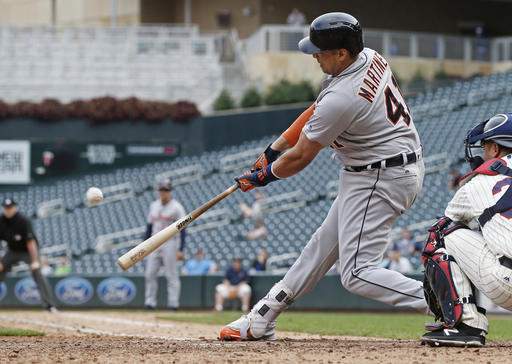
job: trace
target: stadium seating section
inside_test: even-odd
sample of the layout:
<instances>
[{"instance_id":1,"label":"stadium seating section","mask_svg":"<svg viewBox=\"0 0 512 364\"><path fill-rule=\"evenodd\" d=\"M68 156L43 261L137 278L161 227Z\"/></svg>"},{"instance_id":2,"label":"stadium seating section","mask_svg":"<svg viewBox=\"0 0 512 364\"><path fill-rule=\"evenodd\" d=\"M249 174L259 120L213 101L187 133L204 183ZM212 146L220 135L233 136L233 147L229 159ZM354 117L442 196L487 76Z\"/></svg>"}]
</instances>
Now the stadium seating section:
<instances>
[{"instance_id":1,"label":"stadium seating section","mask_svg":"<svg viewBox=\"0 0 512 364\"><path fill-rule=\"evenodd\" d=\"M66 243L73 258L73 272L84 274L121 272L115 263L118 256L129 248L114 249L103 253L94 252L97 236L144 226L149 203L157 197L154 191L155 175L192 165L200 165L204 177L175 186L174 196L189 211L223 190L232 183L237 171L223 171L217 167L223 157L238 154L246 150L265 147L273 137L269 137L197 156L178 158L170 162L159 162L133 168L123 168L108 173L88 175L80 178L66 178L50 185L35 185L11 195L20 203L21 210L31 215L35 213L38 203L58 198L63 199L67 211L63 214L33 220L42 247ZM397 228L428 222L442 213L453 192L448 190L448 165L463 157L463 137L471 126L499 112L509 111L512 106L512 73L503 73L485 77L480 77L429 93L421 94L408 100L422 141L427 162L427 171L422 192L413 207L398 219ZM263 190L267 197L278 196L300 190L304 205L288 210L268 213L265 217L269 233L265 240L245 241L241 235L251 228L251 223L241 218L238 206L241 202L252 203L254 194L235 193L214 209L226 209L229 223L218 229L190 229L186 254L190 257L198 246L203 248L209 257L217 262L222 270L228 265L231 258L238 256L244 257L246 266L254 257L259 247L266 247L271 255L299 252L326 215L332 200L328 186L335 186L339 171L339 163L331 158L331 152L325 149L314 161L310 167L288 180L271 184ZM130 182L134 192L131 197L93 207L86 207L83 203L84 193L89 186L105 187ZM140 274L143 270L143 264L138 264L130 272ZM445 159L440 168L432 168L440 157ZM422 228L414 232L424 234ZM0 197L7 195L1 191Z\"/></svg>"},{"instance_id":2,"label":"stadium seating section","mask_svg":"<svg viewBox=\"0 0 512 364\"><path fill-rule=\"evenodd\" d=\"M109 95L121 98L133 96L151 100L190 100L201 106L206 101L212 102L212 96L217 94L222 85L222 73L215 37L199 34L198 28L193 26L169 27L150 26L115 28L86 28L18 27L0 26L0 95L3 100L11 102L23 100L38 101L45 98L55 98L63 102Z\"/></svg>"}]
</instances>

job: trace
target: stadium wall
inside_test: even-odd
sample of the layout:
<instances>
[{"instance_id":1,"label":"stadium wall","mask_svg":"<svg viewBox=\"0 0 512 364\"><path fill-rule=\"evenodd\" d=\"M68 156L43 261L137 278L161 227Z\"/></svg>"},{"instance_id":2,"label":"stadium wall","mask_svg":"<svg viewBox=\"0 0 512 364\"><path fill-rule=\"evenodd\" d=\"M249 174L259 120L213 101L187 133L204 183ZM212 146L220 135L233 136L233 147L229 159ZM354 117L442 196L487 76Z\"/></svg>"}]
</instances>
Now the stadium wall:
<instances>
[{"instance_id":1,"label":"stadium wall","mask_svg":"<svg viewBox=\"0 0 512 364\"><path fill-rule=\"evenodd\" d=\"M247 69L251 70L249 76L253 82L259 82L266 87L272 85L276 80L285 79L294 82L305 80L318 85L325 76L314 59L299 52L283 52L269 52L256 54L247 58L246 63ZM489 62L472 61L442 60L422 58L398 57L387 57L394 72L404 81L409 81L419 73L427 80L432 80L436 74L441 70L450 75L465 78L479 74L488 75L494 72L509 70L511 66L510 62L493 64Z\"/></svg>"},{"instance_id":2,"label":"stadium wall","mask_svg":"<svg viewBox=\"0 0 512 364\"><path fill-rule=\"evenodd\" d=\"M57 307L98 308L106 308L111 307L144 308L144 276L91 276L49 277L49 281L57 303ZM330 275L323 278L313 291L306 295L292 306L296 309L367 310L393 310L393 307L349 293L341 285L339 275ZM209 276L182 276L181 281L181 292L180 307L191 309L211 309L214 304L214 298L215 286L223 281L223 276L219 275ZM8 277L5 282L0 284L0 307L40 307L39 294L31 277ZM252 276L251 284L253 291L253 304L267 293L270 289L282 276L272 275ZM165 308L166 296L166 283L164 278L160 276L157 308ZM411 276L416 279L421 279L421 276Z\"/></svg>"},{"instance_id":3,"label":"stadium wall","mask_svg":"<svg viewBox=\"0 0 512 364\"><path fill-rule=\"evenodd\" d=\"M181 155L195 155L206 151L210 151L271 135L280 133L309 105L305 104L294 104L284 106L255 108L249 111L240 110L218 113L211 116L197 118L187 123L176 123L168 121L156 124L121 122L98 126L92 126L85 120L70 120L55 122L43 122L31 119L11 119L0 121L2 131L1 140L28 140L33 143L64 142L99 143L124 143L157 142L173 143L179 147Z\"/></svg>"}]
</instances>

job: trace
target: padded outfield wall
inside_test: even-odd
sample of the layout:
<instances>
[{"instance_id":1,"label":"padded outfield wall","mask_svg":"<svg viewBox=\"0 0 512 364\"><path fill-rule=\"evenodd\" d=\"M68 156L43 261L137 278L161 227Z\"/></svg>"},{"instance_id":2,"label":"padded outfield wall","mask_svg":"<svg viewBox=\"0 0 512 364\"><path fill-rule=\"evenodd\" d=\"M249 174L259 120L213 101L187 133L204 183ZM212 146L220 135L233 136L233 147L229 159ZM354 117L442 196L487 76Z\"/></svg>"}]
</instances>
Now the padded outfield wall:
<instances>
[{"instance_id":1,"label":"padded outfield wall","mask_svg":"<svg viewBox=\"0 0 512 364\"><path fill-rule=\"evenodd\" d=\"M118 168L141 165L150 162L164 161L181 156L191 156L262 138L266 136L280 134L310 104L294 104L285 106L265 107L228 111L194 119L186 123L178 123L167 120L160 123L126 122L109 123L104 125L92 125L86 120L71 119L62 121L50 122L31 119L14 119L0 120L0 141L12 140L30 143L28 163L30 171L29 183L52 177L67 177L106 171ZM0 189L25 188L2 180ZM47 167L45 161L49 155L52 161Z\"/></svg>"},{"instance_id":2,"label":"padded outfield wall","mask_svg":"<svg viewBox=\"0 0 512 364\"><path fill-rule=\"evenodd\" d=\"M64 277L48 277L58 307L97 308L144 308L144 276L121 275L113 276L80 276L73 275ZM328 275L321 280L315 289L293 304L293 308L300 309L358 310L393 310L393 307L351 294L342 287L338 275ZM223 275L211 275L209 276L182 276L181 281L181 293L180 306L185 309L213 309L215 286L223 281ZM0 307L40 307L39 293L30 275L22 277L8 277L5 282L0 284ZM253 290L253 304L267 293L274 283L280 280L283 276L267 275L253 276L250 283ZM166 283L164 277L159 277L158 308L165 308L166 296ZM420 275L412 278L421 279Z\"/></svg>"},{"instance_id":3,"label":"padded outfield wall","mask_svg":"<svg viewBox=\"0 0 512 364\"><path fill-rule=\"evenodd\" d=\"M172 143L180 146L181 155L193 155L222 148L226 146L236 145L246 141L258 139L265 136L281 133L310 104L292 104L283 106L251 108L253 109L228 111L194 119L187 123L178 123L167 120L160 123L148 124L143 122L133 123L129 121L96 126L92 126L85 120L69 120L54 122L46 122L30 119L16 119L0 120L1 135L0 140L26 140L39 143L65 143L69 142L90 143Z\"/></svg>"}]
</instances>

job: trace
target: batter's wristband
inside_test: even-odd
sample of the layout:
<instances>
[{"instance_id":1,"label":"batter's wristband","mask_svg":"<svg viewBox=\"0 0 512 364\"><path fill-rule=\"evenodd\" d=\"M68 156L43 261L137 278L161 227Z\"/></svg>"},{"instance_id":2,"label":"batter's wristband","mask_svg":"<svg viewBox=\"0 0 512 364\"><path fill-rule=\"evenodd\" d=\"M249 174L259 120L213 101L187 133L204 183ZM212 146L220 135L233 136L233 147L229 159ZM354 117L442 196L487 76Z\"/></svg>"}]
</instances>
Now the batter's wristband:
<instances>
[{"instance_id":1,"label":"batter's wristband","mask_svg":"<svg viewBox=\"0 0 512 364\"><path fill-rule=\"evenodd\" d=\"M266 156L268 162L270 163L274 161L278 158L281 153L280 151L275 150L271 148L271 145L269 145L266 149L264 153Z\"/></svg>"},{"instance_id":2,"label":"batter's wristband","mask_svg":"<svg viewBox=\"0 0 512 364\"><path fill-rule=\"evenodd\" d=\"M272 180L270 181L274 181L277 180L282 179L282 178L276 175L272 168L273 163L272 163L268 165L267 170L268 170L267 173L271 176Z\"/></svg>"}]
</instances>

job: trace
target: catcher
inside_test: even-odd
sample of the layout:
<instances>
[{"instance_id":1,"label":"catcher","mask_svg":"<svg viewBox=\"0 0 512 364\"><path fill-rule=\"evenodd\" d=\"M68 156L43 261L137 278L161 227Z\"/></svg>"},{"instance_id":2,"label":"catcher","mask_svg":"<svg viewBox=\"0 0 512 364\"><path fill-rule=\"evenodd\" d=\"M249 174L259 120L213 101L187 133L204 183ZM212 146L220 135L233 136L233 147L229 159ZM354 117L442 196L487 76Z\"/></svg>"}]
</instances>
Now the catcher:
<instances>
[{"instance_id":1,"label":"catcher","mask_svg":"<svg viewBox=\"0 0 512 364\"><path fill-rule=\"evenodd\" d=\"M422 336L422 342L434 346L484 346L489 324L484 309L478 306L475 288L499 306L512 311L512 188L512 113L496 115L472 128L465 139L465 148L466 160L470 163L472 170L462 181L462 185L446 208L445 215L429 229L429 236L422 257L425 268L425 277L424 281L425 297L430 308L440 322L426 327L431 331ZM477 220L480 229L471 230L468 226L473 220ZM483 148L483 157L474 155L472 149Z\"/></svg>"}]
</instances>

